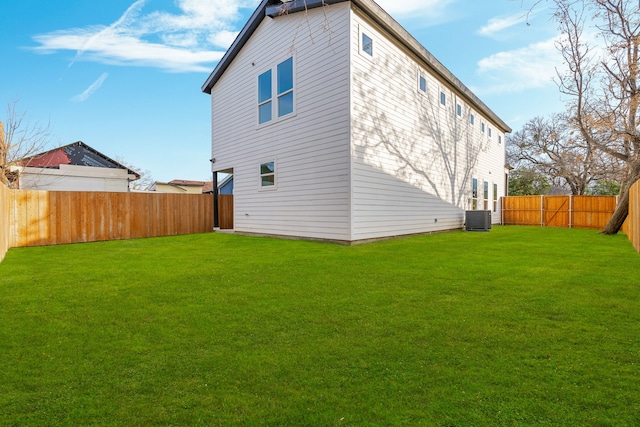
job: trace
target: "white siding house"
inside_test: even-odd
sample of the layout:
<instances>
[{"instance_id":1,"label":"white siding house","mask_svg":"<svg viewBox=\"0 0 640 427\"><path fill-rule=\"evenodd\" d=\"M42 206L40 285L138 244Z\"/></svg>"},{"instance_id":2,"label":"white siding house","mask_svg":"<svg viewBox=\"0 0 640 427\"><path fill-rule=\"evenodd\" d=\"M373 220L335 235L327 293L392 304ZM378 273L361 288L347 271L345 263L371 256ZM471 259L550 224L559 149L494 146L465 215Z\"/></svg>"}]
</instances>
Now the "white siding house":
<instances>
[{"instance_id":1,"label":"white siding house","mask_svg":"<svg viewBox=\"0 0 640 427\"><path fill-rule=\"evenodd\" d=\"M202 88L212 96L212 171L234 174L234 223L236 232L290 236L351 242L402 235L462 228L466 209L492 209L494 222L499 220L498 204L492 200L505 194L504 166L505 162L504 134L511 129L372 0L296 0L287 2L263 0Z\"/></svg>"},{"instance_id":2,"label":"white siding house","mask_svg":"<svg viewBox=\"0 0 640 427\"><path fill-rule=\"evenodd\" d=\"M11 184L13 188L28 190L66 191L119 192L129 192L129 182L141 178L138 174L80 141L61 147L18 161L16 165L11 166Z\"/></svg>"}]
</instances>

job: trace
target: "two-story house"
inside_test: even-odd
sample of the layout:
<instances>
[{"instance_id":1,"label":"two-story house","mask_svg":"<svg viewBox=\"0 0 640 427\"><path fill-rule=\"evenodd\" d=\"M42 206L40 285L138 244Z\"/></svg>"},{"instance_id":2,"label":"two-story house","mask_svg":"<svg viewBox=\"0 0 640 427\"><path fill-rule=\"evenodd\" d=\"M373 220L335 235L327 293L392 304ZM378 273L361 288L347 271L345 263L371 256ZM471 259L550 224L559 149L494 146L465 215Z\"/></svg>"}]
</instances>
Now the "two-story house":
<instances>
[{"instance_id":1,"label":"two-story house","mask_svg":"<svg viewBox=\"0 0 640 427\"><path fill-rule=\"evenodd\" d=\"M212 96L212 172L234 175L234 223L236 232L288 236L350 242L419 233L462 228L466 210L493 210L494 222L499 220L499 198L505 194L505 134L510 128L373 0L263 0L201 89Z\"/></svg>"}]
</instances>

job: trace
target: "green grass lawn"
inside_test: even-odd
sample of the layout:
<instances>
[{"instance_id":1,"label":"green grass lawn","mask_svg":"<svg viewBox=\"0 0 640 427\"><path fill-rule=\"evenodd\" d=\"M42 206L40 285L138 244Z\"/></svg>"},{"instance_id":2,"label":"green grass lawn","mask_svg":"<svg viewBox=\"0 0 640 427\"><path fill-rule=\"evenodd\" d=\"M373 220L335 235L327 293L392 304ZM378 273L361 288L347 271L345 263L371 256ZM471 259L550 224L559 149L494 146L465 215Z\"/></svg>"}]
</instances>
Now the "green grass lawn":
<instances>
[{"instance_id":1,"label":"green grass lawn","mask_svg":"<svg viewBox=\"0 0 640 427\"><path fill-rule=\"evenodd\" d=\"M625 236L602 236L593 231L524 227L497 227L488 233L455 232L401 239L350 247L322 243L212 234L10 250L0 268L0 426L145 426L149 425L382 426L400 425L469 426L529 425L640 426L640 257Z\"/></svg>"}]
</instances>

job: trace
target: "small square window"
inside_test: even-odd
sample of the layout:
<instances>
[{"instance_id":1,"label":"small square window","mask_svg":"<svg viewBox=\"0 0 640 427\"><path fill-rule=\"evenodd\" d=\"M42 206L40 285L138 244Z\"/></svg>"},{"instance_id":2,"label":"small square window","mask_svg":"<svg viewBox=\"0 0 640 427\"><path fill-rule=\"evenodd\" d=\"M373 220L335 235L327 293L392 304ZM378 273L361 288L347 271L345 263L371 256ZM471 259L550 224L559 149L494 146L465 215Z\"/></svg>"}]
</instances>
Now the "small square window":
<instances>
[{"instance_id":1,"label":"small square window","mask_svg":"<svg viewBox=\"0 0 640 427\"><path fill-rule=\"evenodd\" d=\"M427 87L427 82L425 77L421 75L419 77L419 90L424 93L426 93Z\"/></svg>"},{"instance_id":2,"label":"small square window","mask_svg":"<svg viewBox=\"0 0 640 427\"><path fill-rule=\"evenodd\" d=\"M261 187L271 187L275 186L275 162L271 161L271 162L264 163L260 165L260 177Z\"/></svg>"},{"instance_id":3,"label":"small square window","mask_svg":"<svg viewBox=\"0 0 640 427\"><path fill-rule=\"evenodd\" d=\"M362 33L362 51L366 53L371 56L373 56L373 41L371 37L364 33Z\"/></svg>"},{"instance_id":4,"label":"small square window","mask_svg":"<svg viewBox=\"0 0 640 427\"><path fill-rule=\"evenodd\" d=\"M446 106L446 95L445 93L441 91L440 94L440 104L444 106Z\"/></svg>"}]
</instances>

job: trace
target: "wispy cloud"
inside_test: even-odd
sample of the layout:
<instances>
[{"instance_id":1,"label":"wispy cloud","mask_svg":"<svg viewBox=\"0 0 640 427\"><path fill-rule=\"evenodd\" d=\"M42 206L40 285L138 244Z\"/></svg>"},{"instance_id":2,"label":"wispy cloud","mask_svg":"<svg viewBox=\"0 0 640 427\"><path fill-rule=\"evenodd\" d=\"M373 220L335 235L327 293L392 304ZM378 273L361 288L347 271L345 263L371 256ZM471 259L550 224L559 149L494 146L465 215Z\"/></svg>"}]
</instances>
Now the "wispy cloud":
<instances>
[{"instance_id":1,"label":"wispy cloud","mask_svg":"<svg viewBox=\"0 0 640 427\"><path fill-rule=\"evenodd\" d=\"M80 94L72 98L72 101L77 102L83 102L96 92L102 85L109 75L109 74L105 72L93 83L84 91Z\"/></svg>"},{"instance_id":2,"label":"wispy cloud","mask_svg":"<svg viewBox=\"0 0 640 427\"><path fill-rule=\"evenodd\" d=\"M553 80L556 75L556 68L562 67L562 58L555 46L557 38L553 38L529 45L519 49L496 53L479 61L477 72L487 79L487 84L476 90L479 95L502 93L512 93L530 89L541 88L554 84Z\"/></svg>"},{"instance_id":3,"label":"wispy cloud","mask_svg":"<svg viewBox=\"0 0 640 427\"><path fill-rule=\"evenodd\" d=\"M256 6L256 0L175 0L181 13L175 14L159 10L142 13L148 0L137 0L124 12L120 18L111 24L61 30L39 35L33 38L39 45L32 49L39 53L50 54L68 50L75 51L76 54L69 66L79 61L90 61L114 65L157 67L172 72L192 72L209 71L215 61L219 60L235 36L241 9L247 7L252 8Z\"/></svg>"},{"instance_id":4,"label":"wispy cloud","mask_svg":"<svg viewBox=\"0 0 640 427\"><path fill-rule=\"evenodd\" d=\"M431 25L445 21L449 21L451 16L447 12L450 6L454 4L457 0L377 0L378 4L391 15L395 18L417 18L429 20Z\"/></svg>"},{"instance_id":5,"label":"wispy cloud","mask_svg":"<svg viewBox=\"0 0 640 427\"><path fill-rule=\"evenodd\" d=\"M518 24L526 22L528 18L524 13L519 13L512 15L508 16L496 17L490 19L487 24L478 30L478 34L484 36L492 36Z\"/></svg>"}]
</instances>

